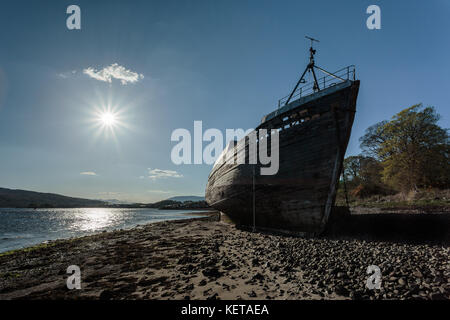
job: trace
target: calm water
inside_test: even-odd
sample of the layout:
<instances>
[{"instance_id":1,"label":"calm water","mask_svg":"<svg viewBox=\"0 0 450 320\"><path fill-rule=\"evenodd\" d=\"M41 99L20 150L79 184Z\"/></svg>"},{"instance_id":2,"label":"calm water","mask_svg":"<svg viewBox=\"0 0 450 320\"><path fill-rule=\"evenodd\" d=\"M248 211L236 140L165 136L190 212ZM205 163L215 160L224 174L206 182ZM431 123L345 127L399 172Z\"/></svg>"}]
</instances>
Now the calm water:
<instances>
[{"instance_id":1,"label":"calm water","mask_svg":"<svg viewBox=\"0 0 450 320\"><path fill-rule=\"evenodd\" d=\"M161 221L199 217L185 214L193 211L185 210L132 209L87 208L71 209L10 209L0 208L0 252L16 249L40 243L48 240L75 237L101 232L105 230L124 229L133 227L137 225Z\"/></svg>"}]
</instances>

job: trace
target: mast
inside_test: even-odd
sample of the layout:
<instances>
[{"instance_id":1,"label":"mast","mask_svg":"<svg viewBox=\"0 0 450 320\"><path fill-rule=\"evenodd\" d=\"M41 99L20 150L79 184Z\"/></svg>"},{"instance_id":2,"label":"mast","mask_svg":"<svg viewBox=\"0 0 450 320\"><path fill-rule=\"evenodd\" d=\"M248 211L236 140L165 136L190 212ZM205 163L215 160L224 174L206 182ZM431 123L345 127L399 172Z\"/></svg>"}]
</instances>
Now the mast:
<instances>
[{"instance_id":1,"label":"mast","mask_svg":"<svg viewBox=\"0 0 450 320\"><path fill-rule=\"evenodd\" d=\"M304 78L308 71L312 73L314 81L313 90L315 92L321 91L317 78L315 71L317 69L325 74L341 81L346 81L345 79L332 73L327 71L320 67L315 64L314 56L316 51L313 47L313 42L319 42L321 41L308 36L304 36L312 42L309 49L310 55L309 62L301 76L296 85L289 96L284 105L288 104L294 95L300 84L306 82ZM349 72L347 66L347 81ZM354 72L353 75L354 78Z\"/></svg>"},{"instance_id":2,"label":"mast","mask_svg":"<svg viewBox=\"0 0 450 320\"><path fill-rule=\"evenodd\" d=\"M320 89L314 69L315 65L314 56L316 52L316 51L313 47L313 42L320 42L320 41L311 37L307 36L304 37L308 39L312 42L311 43L309 50L310 54L309 63L301 76L293 90L286 101L285 105L287 105L290 101L295 92L300 84L301 83L305 83L304 77L307 71L308 71L312 72L314 80L314 85L313 87L314 91L320 91Z\"/></svg>"},{"instance_id":3,"label":"mast","mask_svg":"<svg viewBox=\"0 0 450 320\"><path fill-rule=\"evenodd\" d=\"M313 75L314 80L314 84L313 89L315 92L320 90L317 79L314 69L315 65L314 56L316 52L317 51L313 49L313 43L314 41L319 42L321 42L320 41L311 37L307 36L304 37L308 39L311 41L311 45L309 50L310 52L310 61L307 67Z\"/></svg>"}]
</instances>

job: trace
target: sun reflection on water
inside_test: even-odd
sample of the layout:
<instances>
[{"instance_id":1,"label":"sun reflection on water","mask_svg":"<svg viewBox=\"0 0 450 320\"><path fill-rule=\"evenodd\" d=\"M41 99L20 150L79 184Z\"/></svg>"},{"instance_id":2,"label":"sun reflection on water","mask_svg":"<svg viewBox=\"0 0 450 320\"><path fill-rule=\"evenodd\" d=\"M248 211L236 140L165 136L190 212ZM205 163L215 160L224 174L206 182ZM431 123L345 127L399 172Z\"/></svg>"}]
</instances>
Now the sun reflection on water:
<instances>
[{"instance_id":1,"label":"sun reflection on water","mask_svg":"<svg viewBox=\"0 0 450 320\"><path fill-rule=\"evenodd\" d=\"M77 213L78 216L76 220L76 224L72 227L82 231L93 231L101 229L106 228L115 224L118 218L118 213L106 208L88 208L81 211Z\"/></svg>"},{"instance_id":2,"label":"sun reflection on water","mask_svg":"<svg viewBox=\"0 0 450 320\"><path fill-rule=\"evenodd\" d=\"M133 228L139 225L161 221L167 221L175 219L188 219L196 217L188 214L186 210L175 210L163 211L156 209L147 208L143 209L131 208L44 208L40 209L0 208L0 253L6 251L33 245L50 240L74 238L104 231L108 231Z\"/></svg>"}]
</instances>

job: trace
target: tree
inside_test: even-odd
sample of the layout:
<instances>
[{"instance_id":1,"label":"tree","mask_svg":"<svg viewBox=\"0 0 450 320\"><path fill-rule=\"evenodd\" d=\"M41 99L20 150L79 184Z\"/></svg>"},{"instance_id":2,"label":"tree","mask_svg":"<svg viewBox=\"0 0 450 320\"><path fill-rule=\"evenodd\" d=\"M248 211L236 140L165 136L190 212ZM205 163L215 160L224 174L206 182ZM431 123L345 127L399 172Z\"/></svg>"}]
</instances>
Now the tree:
<instances>
[{"instance_id":1,"label":"tree","mask_svg":"<svg viewBox=\"0 0 450 320\"><path fill-rule=\"evenodd\" d=\"M382 168L379 162L374 158L369 156L359 155L356 156L350 156L344 159L344 173L346 180L351 182L356 185L361 183L374 184L381 184L381 172Z\"/></svg>"},{"instance_id":2,"label":"tree","mask_svg":"<svg viewBox=\"0 0 450 320\"><path fill-rule=\"evenodd\" d=\"M362 156L358 155L359 156L350 156L344 159L344 164L343 162L344 170L344 174L347 181L355 182L358 183L360 178L360 176L361 160Z\"/></svg>"},{"instance_id":3,"label":"tree","mask_svg":"<svg viewBox=\"0 0 450 320\"><path fill-rule=\"evenodd\" d=\"M381 163L374 158L372 157L364 157L361 164L360 173L360 177L363 183L368 184L380 186L383 184L381 178L382 169Z\"/></svg>"},{"instance_id":4,"label":"tree","mask_svg":"<svg viewBox=\"0 0 450 320\"><path fill-rule=\"evenodd\" d=\"M382 180L395 188L406 191L429 186L446 187L450 184L449 141L447 130L440 127L437 123L440 117L432 106L424 108L421 103L405 109L393 116L390 121L383 121L368 128L364 136L360 138L361 147L366 154L374 156L382 164Z\"/></svg>"},{"instance_id":5,"label":"tree","mask_svg":"<svg viewBox=\"0 0 450 320\"><path fill-rule=\"evenodd\" d=\"M376 159L380 160L378 156L378 149L380 145L385 142L386 138L384 130L384 126L389 122L384 120L373 125L366 129L366 134L359 139L360 143L360 147L363 151L363 153Z\"/></svg>"}]
</instances>

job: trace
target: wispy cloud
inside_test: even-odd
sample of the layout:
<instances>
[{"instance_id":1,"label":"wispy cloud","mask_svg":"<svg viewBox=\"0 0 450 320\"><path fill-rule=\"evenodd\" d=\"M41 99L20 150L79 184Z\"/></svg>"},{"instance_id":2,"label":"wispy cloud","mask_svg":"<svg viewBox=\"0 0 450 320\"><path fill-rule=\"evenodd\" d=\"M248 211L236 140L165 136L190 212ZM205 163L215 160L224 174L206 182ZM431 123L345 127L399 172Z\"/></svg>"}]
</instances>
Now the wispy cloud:
<instances>
[{"instance_id":1,"label":"wispy cloud","mask_svg":"<svg viewBox=\"0 0 450 320\"><path fill-rule=\"evenodd\" d=\"M72 76L76 75L77 71L75 70L71 70L73 71L59 73L58 76L59 77L63 79L66 79Z\"/></svg>"},{"instance_id":2,"label":"wispy cloud","mask_svg":"<svg viewBox=\"0 0 450 320\"><path fill-rule=\"evenodd\" d=\"M98 192L99 195L106 196L114 196L121 195L121 192L111 192L105 191L107 192Z\"/></svg>"},{"instance_id":3,"label":"wispy cloud","mask_svg":"<svg viewBox=\"0 0 450 320\"><path fill-rule=\"evenodd\" d=\"M161 194L167 194L172 193L172 191L160 190L148 190L146 191L150 193Z\"/></svg>"},{"instance_id":4,"label":"wispy cloud","mask_svg":"<svg viewBox=\"0 0 450 320\"><path fill-rule=\"evenodd\" d=\"M124 67L115 63L111 65L106 67L100 70L97 70L91 67L89 67L83 70L83 73L94 79L110 83L112 82L112 79L120 80L123 85L125 85L128 83L134 83L144 78L144 75L128 70Z\"/></svg>"},{"instance_id":5,"label":"wispy cloud","mask_svg":"<svg viewBox=\"0 0 450 320\"><path fill-rule=\"evenodd\" d=\"M86 172L81 172L80 175L85 175L94 176L98 175L94 172L90 171L84 171Z\"/></svg>"},{"instance_id":6,"label":"wispy cloud","mask_svg":"<svg viewBox=\"0 0 450 320\"><path fill-rule=\"evenodd\" d=\"M160 178L181 178L184 176L176 171L170 170L156 169L148 168L148 176L149 178L154 180Z\"/></svg>"}]
</instances>

